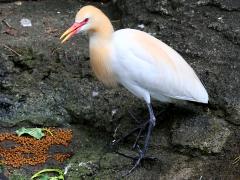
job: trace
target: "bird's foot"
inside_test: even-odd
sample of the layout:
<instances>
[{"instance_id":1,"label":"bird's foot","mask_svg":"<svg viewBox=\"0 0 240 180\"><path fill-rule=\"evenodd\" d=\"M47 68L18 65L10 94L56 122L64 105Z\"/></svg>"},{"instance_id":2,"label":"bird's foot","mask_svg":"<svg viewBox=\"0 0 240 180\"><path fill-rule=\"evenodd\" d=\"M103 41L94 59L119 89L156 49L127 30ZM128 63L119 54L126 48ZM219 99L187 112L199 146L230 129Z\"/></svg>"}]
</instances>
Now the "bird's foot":
<instances>
[{"instance_id":1,"label":"bird's foot","mask_svg":"<svg viewBox=\"0 0 240 180\"><path fill-rule=\"evenodd\" d=\"M132 160L135 162L137 162L137 161L139 158L139 156L133 156L120 152L116 150L114 152L119 155ZM159 159L153 156L144 156L143 155L142 160L147 161L149 160L150 161L158 160Z\"/></svg>"},{"instance_id":2,"label":"bird's foot","mask_svg":"<svg viewBox=\"0 0 240 180\"><path fill-rule=\"evenodd\" d=\"M133 157L127 156L131 158L132 158L134 162L134 166L126 173L122 176L126 176L130 174L140 165L141 165L141 162L146 160L155 161L159 159L155 157L148 157L150 156L146 157L145 155L146 149L141 150L139 146L140 145L136 145L136 146L138 149L139 156L135 157Z\"/></svg>"},{"instance_id":3,"label":"bird's foot","mask_svg":"<svg viewBox=\"0 0 240 180\"><path fill-rule=\"evenodd\" d=\"M133 159L135 163L134 164L134 165L124 176L128 175L134 171L140 164L143 159L148 148L149 141L150 139L151 133L155 125L156 119L153 112L151 104L147 104L150 115L150 116L149 120L142 124L136 128L135 128L127 134L121 138L117 140L116 140L112 143L112 147L113 147L119 144L119 142L120 142L126 139L131 135L137 132L138 132L136 139L133 146L132 145L132 149L137 149L138 151L139 156L134 158L125 154L121 153L116 150L116 148L113 150L118 154L122 155L125 157ZM140 148L138 144L139 140L140 139L143 132L146 132L145 136L144 145L142 149Z\"/></svg>"},{"instance_id":4,"label":"bird's foot","mask_svg":"<svg viewBox=\"0 0 240 180\"><path fill-rule=\"evenodd\" d=\"M139 149L139 155L136 161L135 162L134 166L123 176L126 176L133 172L140 164L142 159L144 158L144 152L143 151Z\"/></svg>"},{"instance_id":5,"label":"bird's foot","mask_svg":"<svg viewBox=\"0 0 240 180\"><path fill-rule=\"evenodd\" d=\"M136 132L138 132L137 136L134 143L132 147L133 150L137 149L138 153L138 155L137 157L133 157L129 155L123 153L116 150L114 150L114 152L120 155L133 160L134 162L134 166L125 174L122 176L126 176L130 174L140 165L143 160L157 160L157 158L153 157L145 157L145 153L147 150L147 148L149 141L150 136L152 129L155 125L155 118L150 119L136 128L131 131L126 135L119 139L120 140L115 141L116 144L115 145L124 140L132 134L133 134ZM143 149L142 150L138 144L139 139L140 139L143 132L145 132L145 129L147 132Z\"/></svg>"}]
</instances>

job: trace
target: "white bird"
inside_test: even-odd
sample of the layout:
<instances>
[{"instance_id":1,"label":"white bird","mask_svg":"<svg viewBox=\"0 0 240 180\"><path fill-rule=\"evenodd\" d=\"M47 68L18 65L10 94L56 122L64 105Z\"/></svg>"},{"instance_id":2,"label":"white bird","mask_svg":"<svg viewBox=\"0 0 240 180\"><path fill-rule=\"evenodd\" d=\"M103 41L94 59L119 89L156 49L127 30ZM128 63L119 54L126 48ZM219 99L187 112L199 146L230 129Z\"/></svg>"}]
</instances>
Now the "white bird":
<instances>
[{"instance_id":1,"label":"white bird","mask_svg":"<svg viewBox=\"0 0 240 180\"><path fill-rule=\"evenodd\" d=\"M90 40L89 46L90 50L90 62L93 70L98 79L108 86L114 87L118 84L121 84L132 93L146 102L150 116L149 120L143 125L148 126L148 129L143 150L139 150L139 156L134 166L129 172L129 173L137 167L146 153L152 129L155 125L155 118L151 104L151 98L164 102L172 102L176 100L185 100L203 103L208 103L208 94L204 87L192 68L190 66L176 51L163 42L148 34L142 31L131 29L123 29L115 31L108 17L100 10L93 6L85 6L80 9L75 18L75 22L60 38L64 42L74 35L80 32L88 32ZM136 129L140 129L136 144L143 129L141 127Z\"/></svg>"}]
</instances>

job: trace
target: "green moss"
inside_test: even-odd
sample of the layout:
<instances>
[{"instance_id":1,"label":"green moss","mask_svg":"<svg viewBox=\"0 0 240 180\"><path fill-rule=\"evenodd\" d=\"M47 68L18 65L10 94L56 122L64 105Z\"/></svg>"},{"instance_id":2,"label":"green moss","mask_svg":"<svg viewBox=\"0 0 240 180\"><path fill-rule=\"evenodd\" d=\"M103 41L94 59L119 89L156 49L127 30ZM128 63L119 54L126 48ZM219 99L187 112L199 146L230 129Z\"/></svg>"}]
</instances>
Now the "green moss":
<instances>
[{"instance_id":1,"label":"green moss","mask_svg":"<svg viewBox=\"0 0 240 180\"><path fill-rule=\"evenodd\" d=\"M81 148L79 150L69 161L70 167L68 172L66 175L67 178L72 180L85 179L115 179L119 171L125 168L132 162L125 158L121 157L114 153L108 152L104 146L108 146L106 142L109 142L109 137L101 135L102 133L90 128L87 129L81 128L80 137Z\"/></svg>"},{"instance_id":2,"label":"green moss","mask_svg":"<svg viewBox=\"0 0 240 180\"><path fill-rule=\"evenodd\" d=\"M30 179L26 177L23 173L18 170L14 170L12 174L9 176L9 180L27 180Z\"/></svg>"}]
</instances>

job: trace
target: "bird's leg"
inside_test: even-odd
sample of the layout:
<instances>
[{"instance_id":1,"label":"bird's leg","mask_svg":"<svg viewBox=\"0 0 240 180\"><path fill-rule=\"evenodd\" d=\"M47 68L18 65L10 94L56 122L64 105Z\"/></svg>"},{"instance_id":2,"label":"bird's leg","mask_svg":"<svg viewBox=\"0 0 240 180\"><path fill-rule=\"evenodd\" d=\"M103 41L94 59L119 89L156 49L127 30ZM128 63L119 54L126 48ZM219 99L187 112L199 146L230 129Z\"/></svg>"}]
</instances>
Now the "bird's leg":
<instances>
[{"instance_id":1,"label":"bird's leg","mask_svg":"<svg viewBox=\"0 0 240 180\"><path fill-rule=\"evenodd\" d=\"M148 109L150 116L148 123L148 127L147 134L145 139L144 146L143 150L140 149L138 145L137 145L139 153L139 156L136 162L135 161L135 165L131 168L133 169L130 169L126 175L130 174L133 170L135 170L138 165L139 167L139 165L141 161L144 157L148 147L151 134L152 131L154 127L156 122L156 118L155 118L151 104L149 103L148 105L147 103Z\"/></svg>"},{"instance_id":2,"label":"bird's leg","mask_svg":"<svg viewBox=\"0 0 240 180\"><path fill-rule=\"evenodd\" d=\"M149 143L150 139L151 133L156 123L156 119L151 105L150 103L147 105L149 113L149 120L139 126L135 128L126 135L112 143L115 145L119 143L121 141L125 139L134 133L138 131L139 131L137 137L133 146L133 149L137 148L139 156L135 157L129 156L117 151L114 151L118 154L124 156L124 157L133 159L135 162L134 166L123 176L125 176L129 174L135 170L140 164L141 160L146 159L155 160L158 158L150 157L145 157L145 154L148 148ZM142 133L145 129L147 126L147 133L145 138L144 145L143 149L140 149L138 142L140 138Z\"/></svg>"},{"instance_id":3,"label":"bird's leg","mask_svg":"<svg viewBox=\"0 0 240 180\"><path fill-rule=\"evenodd\" d=\"M134 133L142 127L139 126L133 129L127 134L120 138L120 139L113 141L112 145L115 146L116 145L120 142L124 140Z\"/></svg>"},{"instance_id":4,"label":"bird's leg","mask_svg":"<svg viewBox=\"0 0 240 180\"><path fill-rule=\"evenodd\" d=\"M135 149L137 144L139 140L143 130L144 130L146 126L149 122L148 121L144 123L140 129L137 136L134 144L132 148Z\"/></svg>"},{"instance_id":5,"label":"bird's leg","mask_svg":"<svg viewBox=\"0 0 240 180\"><path fill-rule=\"evenodd\" d=\"M133 134L137 131L139 130L138 136L137 137L133 146L133 150L136 146L137 141L138 143L138 139L139 139L142 132L148 122L148 121L144 123L131 130L130 132L119 139L118 140L114 140L112 144L112 146L114 146L118 144L120 142L124 140L129 137L129 136ZM140 121L135 117L131 111L128 111L132 118L139 124L140 124Z\"/></svg>"},{"instance_id":6,"label":"bird's leg","mask_svg":"<svg viewBox=\"0 0 240 180\"><path fill-rule=\"evenodd\" d=\"M141 123L136 117L129 109L128 112L130 115L138 125L139 124Z\"/></svg>"},{"instance_id":7,"label":"bird's leg","mask_svg":"<svg viewBox=\"0 0 240 180\"><path fill-rule=\"evenodd\" d=\"M153 127L155 126L155 122L156 120L152 107L150 103L147 104L148 108L148 109L150 116L149 120L143 124L142 128L140 128L138 135L133 146L133 149L135 149L139 139L142 133L142 132L147 124L148 124L152 123ZM149 130L148 131L149 133Z\"/></svg>"},{"instance_id":8,"label":"bird's leg","mask_svg":"<svg viewBox=\"0 0 240 180\"><path fill-rule=\"evenodd\" d=\"M146 122L133 129L127 134L119 139L114 141L112 144L112 146L115 146L120 142L124 140L129 137L129 136L133 134L139 130L139 131L134 144L132 148L133 149L135 149L142 133L142 132L145 128L149 122L149 121ZM114 150L114 152L127 158L129 158L135 161L139 158L137 157L133 157L129 155L127 155L118 151L119 150ZM153 159L151 158L145 158L148 159Z\"/></svg>"},{"instance_id":9,"label":"bird's leg","mask_svg":"<svg viewBox=\"0 0 240 180\"><path fill-rule=\"evenodd\" d=\"M143 131L149 122L149 120L141 124L135 128L130 131L130 132L119 139L118 140L114 140L112 144L113 146L118 144L120 142L124 140L134 133L139 130L138 134L136 138L135 142L133 146L133 148L134 150L136 146L138 142L138 141L140 138ZM132 112L129 111L129 113L138 124L141 122L138 120L137 119L132 113ZM152 113L153 115L153 110Z\"/></svg>"}]
</instances>

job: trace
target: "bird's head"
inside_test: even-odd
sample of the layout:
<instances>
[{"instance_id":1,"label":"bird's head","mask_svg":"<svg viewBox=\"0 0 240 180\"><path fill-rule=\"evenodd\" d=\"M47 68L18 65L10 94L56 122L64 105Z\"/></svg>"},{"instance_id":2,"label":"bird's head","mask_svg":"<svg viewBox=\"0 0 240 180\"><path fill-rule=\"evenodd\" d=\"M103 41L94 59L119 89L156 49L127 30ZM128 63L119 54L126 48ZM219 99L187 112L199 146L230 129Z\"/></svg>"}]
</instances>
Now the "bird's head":
<instances>
[{"instance_id":1,"label":"bird's head","mask_svg":"<svg viewBox=\"0 0 240 180\"><path fill-rule=\"evenodd\" d=\"M97 8L93 6L88 5L81 8L78 12L75 18L75 23L68 29L64 32L60 38L62 43L69 39L74 35L79 33L80 32L93 32L91 33L97 32L102 25L103 25L103 21L107 18L102 11Z\"/></svg>"}]
</instances>

